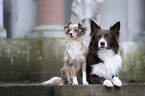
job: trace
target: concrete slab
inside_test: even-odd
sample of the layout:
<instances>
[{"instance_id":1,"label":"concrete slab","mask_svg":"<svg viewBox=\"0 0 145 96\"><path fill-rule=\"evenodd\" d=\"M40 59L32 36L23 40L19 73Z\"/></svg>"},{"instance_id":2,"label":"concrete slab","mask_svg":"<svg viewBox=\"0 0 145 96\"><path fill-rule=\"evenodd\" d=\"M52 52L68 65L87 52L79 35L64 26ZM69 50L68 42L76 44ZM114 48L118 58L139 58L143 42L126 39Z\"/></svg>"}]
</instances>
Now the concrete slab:
<instances>
[{"instance_id":1,"label":"concrete slab","mask_svg":"<svg viewBox=\"0 0 145 96\"><path fill-rule=\"evenodd\" d=\"M70 85L60 86L49 86L41 85L40 83L28 84L19 84L15 83L7 84L0 84L0 96L144 96L145 94L145 84L144 82L142 83L126 83L120 88L116 87L110 88L106 88L105 86L96 84L97 85L85 85L87 86L82 85L78 85L74 86Z\"/></svg>"}]
</instances>

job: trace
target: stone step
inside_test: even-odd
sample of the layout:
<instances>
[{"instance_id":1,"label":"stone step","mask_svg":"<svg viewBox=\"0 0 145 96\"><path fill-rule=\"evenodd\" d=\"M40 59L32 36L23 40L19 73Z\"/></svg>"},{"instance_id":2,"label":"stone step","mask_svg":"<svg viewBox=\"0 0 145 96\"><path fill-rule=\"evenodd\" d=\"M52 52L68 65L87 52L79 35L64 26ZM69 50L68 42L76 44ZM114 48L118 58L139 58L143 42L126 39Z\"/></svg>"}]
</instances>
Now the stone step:
<instances>
[{"instance_id":1,"label":"stone step","mask_svg":"<svg viewBox=\"0 0 145 96\"><path fill-rule=\"evenodd\" d=\"M55 86L41 85L40 83L24 84L10 83L12 84L0 84L0 96L145 96L145 83L136 83L122 84L124 85L120 88L116 87L110 88L106 88L105 86L96 84L97 85L77 85L73 86L71 85Z\"/></svg>"}]
</instances>

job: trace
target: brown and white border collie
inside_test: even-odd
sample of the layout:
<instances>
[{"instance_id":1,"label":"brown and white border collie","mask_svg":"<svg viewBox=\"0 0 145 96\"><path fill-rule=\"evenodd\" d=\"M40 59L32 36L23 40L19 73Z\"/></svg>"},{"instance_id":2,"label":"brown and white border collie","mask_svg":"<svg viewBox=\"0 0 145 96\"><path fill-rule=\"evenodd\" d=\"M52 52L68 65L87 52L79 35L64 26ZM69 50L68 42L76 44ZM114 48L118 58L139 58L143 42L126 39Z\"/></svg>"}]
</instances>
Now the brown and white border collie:
<instances>
[{"instance_id":1,"label":"brown and white border collie","mask_svg":"<svg viewBox=\"0 0 145 96\"><path fill-rule=\"evenodd\" d=\"M120 22L115 23L114 25L110 27L110 30L105 30L101 29L99 25L96 24L94 20L91 20L91 34L90 32L91 39L89 47L89 49L86 62L87 64L87 80L89 83L90 84L102 84L108 87L113 87L113 85L120 87L122 86L122 83L118 77L117 77L119 69L122 65L122 59L119 52L119 39L120 31L119 33L120 27Z\"/></svg>"},{"instance_id":2,"label":"brown and white border collie","mask_svg":"<svg viewBox=\"0 0 145 96\"><path fill-rule=\"evenodd\" d=\"M81 68L82 72L82 82L80 82L84 85L88 85L88 83L86 79L86 57L87 47L88 47L84 41L83 38L84 34L85 36L86 31L86 27L79 23L77 24L72 24L72 22L69 22L68 24L64 26L64 28L66 36L66 42L67 40L66 46L67 48L65 52L64 62L64 66L63 67L61 70L61 77L54 77L51 79L42 83L43 84L47 84L64 85L70 84L74 85L78 85L79 84L78 79L79 78L81 77L78 77L77 79L77 72L78 74Z\"/></svg>"}]
</instances>

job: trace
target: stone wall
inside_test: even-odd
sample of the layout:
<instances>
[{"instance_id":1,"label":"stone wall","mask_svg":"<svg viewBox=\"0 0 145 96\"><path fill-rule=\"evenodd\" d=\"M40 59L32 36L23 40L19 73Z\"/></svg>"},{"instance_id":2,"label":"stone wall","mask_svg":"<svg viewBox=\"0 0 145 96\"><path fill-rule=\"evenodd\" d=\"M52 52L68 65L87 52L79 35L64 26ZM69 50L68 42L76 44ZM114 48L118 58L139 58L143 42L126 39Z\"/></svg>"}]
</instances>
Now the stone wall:
<instances>
[{"instance_id":1,"label":"stone wall","mask_svg":"<svg viewBox=\"0 0 145 96\"><path fill-rule=\"evenodd\" d=\"M145 81L145 74L144 76L145 70L145 42L143 41L133 42L133 41L131 42L122 42L121 45L121 53L123 61L123 65L121 70L119 71L121 71L120 76L123 80L130 81Z\"/></svg>"},{"instance_id":2,"label":"stone wall","mask_svg":"<svg viewBox=\"0 0 145 96\"><path fill-rule=\"evenodd\" d=\"M61 68L63 64L63 60L65 45L65 40L61 38L56 39L52 38L46 38L44 39L0 39L0 81L6 81L4 82L11 81L9 82L20 81L40 81L48 78L52 76L59 75L60 68Z\"/></svg>"},{"instance_id":3,"label":"stone wall","mask_svg":"<svg viewBox=\"0 0 145 96\"><path fill-rule=\"evenodd\" d=\"M52 77L53 76L60 76L60 70L63 66L63 62L64 52L66 48L65 46L65 42L66 42L64 38L38 38L36 39L0 39L0 82L7 82L26 81L37 82L46 80ZM119 77L124 81L145 81L145 74L144 76L145 70L145 42L131 42L123 41L125 42L121 42L121 54L123 58L123 65L121 70L120 71Z\"/></svg>"}]
</instances>

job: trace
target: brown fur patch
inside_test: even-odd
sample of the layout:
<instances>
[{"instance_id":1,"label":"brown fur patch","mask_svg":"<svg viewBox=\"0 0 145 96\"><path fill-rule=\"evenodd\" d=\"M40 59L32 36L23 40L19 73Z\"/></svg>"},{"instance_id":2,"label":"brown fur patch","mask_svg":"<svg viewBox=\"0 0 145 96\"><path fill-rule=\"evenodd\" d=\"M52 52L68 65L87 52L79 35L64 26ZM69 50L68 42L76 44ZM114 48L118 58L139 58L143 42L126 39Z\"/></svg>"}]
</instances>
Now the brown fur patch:
<instances>
[{"instance_id":1,"label":"brown fur patch","mask_svg":"<svg viewBox=\"0 0 145 96\"><path fill-rule=\"evenodd\" d=\"M61 71L61 77L64 84L68 84L69 80L69 73L68 69L63 68Z\"/></svg>"},{"instance_id":2,"label":"brown fur patch","mask_svg":"<svg viewBox=\"0 0 145 96\"><path fill-rule=\"evenodd\" d=\"M81 61L82 68L82 72L85 72L86 70L86 64L84 60Z\"/></svg>"}]
</instances>

